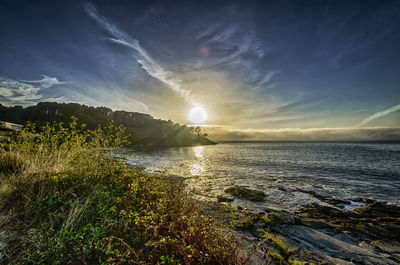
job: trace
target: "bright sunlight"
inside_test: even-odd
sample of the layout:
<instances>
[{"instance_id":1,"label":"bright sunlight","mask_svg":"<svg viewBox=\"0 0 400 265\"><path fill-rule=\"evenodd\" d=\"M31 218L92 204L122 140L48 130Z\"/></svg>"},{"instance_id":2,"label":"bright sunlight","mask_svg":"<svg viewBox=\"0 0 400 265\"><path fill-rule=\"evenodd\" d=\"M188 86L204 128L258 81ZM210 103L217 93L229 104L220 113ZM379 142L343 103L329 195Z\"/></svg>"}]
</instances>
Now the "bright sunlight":
<instances>
[{"instance_id":1,"label":"bright sunlight","mask_svg":"<svg viewBox=\"0 0 400 265\"><path fill-rule=\"evenodd\" d=\"M201 123L205 121L206 121L207 117L207 113L204 108L200 107L201 106L197 106L193 108L192 108L189 113L189 120L194 123L196 124Z\"/></svg>"}]
</instances>

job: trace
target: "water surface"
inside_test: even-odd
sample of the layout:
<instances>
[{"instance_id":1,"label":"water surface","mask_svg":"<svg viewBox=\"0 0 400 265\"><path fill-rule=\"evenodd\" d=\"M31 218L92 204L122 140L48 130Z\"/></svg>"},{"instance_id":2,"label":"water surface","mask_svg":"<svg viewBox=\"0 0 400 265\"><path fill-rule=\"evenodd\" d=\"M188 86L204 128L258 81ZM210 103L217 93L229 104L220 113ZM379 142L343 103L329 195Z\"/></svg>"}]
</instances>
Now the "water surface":
<instances>
[{"instance_id":1,"label":"water surface","mask_svg":"<svg viewBox=\"0 0 400 265\"><path fill-rule=\"evenodd\" d=\"M163 149L150 152L136 152L127 159L130 164L146 167L147 172L162 171L167 173L184 177L188 188L196 196L201 199L215 200L218 195L224 194L224 189L234 185L243 185L250 188L264 191L268 195L263 203L255 203L236 199L233 204L241 204L247 207L260 209L266 207L285 209L294 209L300 205L312 202L320 202L313 196L295 189L312 190L322 195L338 198L349 198L362 197L396 204L400 204L400 144L356 143L278 143L266 142L262 143L222 143L212 146L187 147Z\"/></svg>"}]
</instances>

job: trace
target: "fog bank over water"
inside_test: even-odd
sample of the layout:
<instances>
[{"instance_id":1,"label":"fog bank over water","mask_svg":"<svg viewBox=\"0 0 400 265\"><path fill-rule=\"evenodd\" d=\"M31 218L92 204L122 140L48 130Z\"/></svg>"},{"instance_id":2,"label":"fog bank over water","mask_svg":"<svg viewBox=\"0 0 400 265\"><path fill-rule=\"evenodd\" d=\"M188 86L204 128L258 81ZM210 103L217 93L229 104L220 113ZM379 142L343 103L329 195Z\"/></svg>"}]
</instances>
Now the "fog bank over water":
<instances>
[{"instance_id":1,"label":"fog bank over water","mask_svg":"<svg viewBox=\"0 0 400 265\"><path fill-rule=\"evenodd\" d=\"M400 128L371 127L363 128L310 128L306 129L294 128L272 129L232 129L225 127L205 127L203 130L213 137L211 138L216 141L400 141Z\"/></svg>"}]
</instances>

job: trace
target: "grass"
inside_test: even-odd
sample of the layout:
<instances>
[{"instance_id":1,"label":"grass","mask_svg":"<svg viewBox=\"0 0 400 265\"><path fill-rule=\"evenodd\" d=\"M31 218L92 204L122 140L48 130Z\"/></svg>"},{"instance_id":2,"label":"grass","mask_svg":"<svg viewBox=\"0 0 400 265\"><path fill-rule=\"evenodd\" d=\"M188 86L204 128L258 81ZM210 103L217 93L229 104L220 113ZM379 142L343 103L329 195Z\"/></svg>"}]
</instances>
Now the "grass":
<instances>
[{"instance_id":1,"label":"grass","mask_svg":"<svg viewBox=\"0 0 400 265\"><path fill-rule=\"evenodd\" d=\"M277 213L273 212L269 214L268 215L268 216L263 215L262 218L262 219L266 225L271 226L271 227L276 225L279 219Z\"/></svg>"},{"instance_id":2,"label":"grass","mask_svg":"<svg viewBox=\"0 0 400 265\"><path fill-rule=\"evenodd\" d=\"M264 235L265 238L270 239L275 243L281 255L286 258L290 256L290 252L286 245L278 238L274 235L272 233L266 232Z\"/></svg>"},{"instance_id":3,"label":"grass","mask_svg":"<svg viewBox=\"0 0 400 265\"><path fill-rule=\"evenodd\" d=\"M66 126L60 124L46 125L35 132L34 125L29 125L21 132L12 136L8 141L1 143L0 151L1 209L3 213L1 230L7 231L7 242L9 246L4 253L3 264L241 264L242 260L237 254L235 239L231 237L209 217L204 216L196 204L186 196L181 182L167 179L160 175L146 173L138 169L127 166L123 161L114 158L115 149L123 145L126 141L123 128L112 125L94 130L86 130L82 127L77 127L76 119Z\"/></svg>"},{"instance_id":4,"label":"grass","mask_svg":"<svg viewBox=\"0 0 400 265\"><path fill-rule=\"evenodd\" d=\"M5 127L2 125L0 125L0 143L6 141L8 137L10 137L13 133L14 131L10 129Z\"/></svg>"},{"instance_id":5,"label":"grass","mask_svg":"<svg viewBox=\"0 0 400 265\"><path fill-rule=\"evenodd\" d=\"M270 256L274 263L278 265L302 265L306 264L311 265L315 265L312 263L303 263L299 261L295 260L291 257L292 253L289 249L283 242L283 241L273 234L265 231L264 236L265 238L271 240L275 246L275 247L277 251L264 249L267 251L268 256Z\"/></svg>"}]
</instances>

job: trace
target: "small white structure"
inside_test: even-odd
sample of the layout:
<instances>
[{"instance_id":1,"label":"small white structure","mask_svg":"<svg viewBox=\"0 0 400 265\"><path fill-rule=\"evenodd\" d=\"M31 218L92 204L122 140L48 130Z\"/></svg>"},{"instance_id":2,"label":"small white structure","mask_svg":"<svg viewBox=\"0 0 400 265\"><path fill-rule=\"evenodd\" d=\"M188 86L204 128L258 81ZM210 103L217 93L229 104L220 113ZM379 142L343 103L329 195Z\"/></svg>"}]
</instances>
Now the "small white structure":
<instances>
[{"instance_id":1,"label":"small white structure","mask_svg":"<svg viewBox=\"0 0 400 265\"><path fill-rule=\"evenodd\" d=\"M2 121L0 121L0 125L4 126L3 127L17 131L19 131L23 129L23 125L13 123Z\"/></svg>"}]
</instances>

